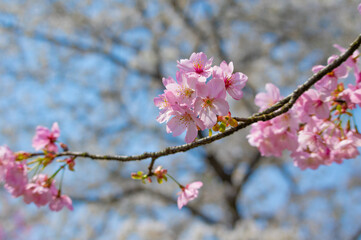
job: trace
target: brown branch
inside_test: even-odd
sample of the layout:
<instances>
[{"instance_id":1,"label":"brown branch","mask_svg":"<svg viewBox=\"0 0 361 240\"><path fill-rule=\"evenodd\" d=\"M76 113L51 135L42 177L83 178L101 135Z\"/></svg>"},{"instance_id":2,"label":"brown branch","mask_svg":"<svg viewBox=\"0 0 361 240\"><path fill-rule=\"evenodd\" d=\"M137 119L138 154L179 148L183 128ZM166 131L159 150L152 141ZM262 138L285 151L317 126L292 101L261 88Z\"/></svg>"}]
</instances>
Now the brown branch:
<instances>
[{"instance_id":1,"label":"brown branch","mask_svg":"<svg viewBox=\"0 0 361 240\"><path fill-rule=\"evenodd\" d=\"M252 159L242 179L238 185L237 187L237 191L240 192L248 181L255 171L257 170L259 162L261 161L261 155L258 151L255 156Z\"/></svg>"},{"instance_id":2,"label":"brown branch","mask_svg":"<svg viewBox=\"0 0 361 240\"><path fill-rule=\"evenodd\" d=\"M148 71L144 69L131 68L127 62L115 54L98 44L87 44L83 42L70 39L66 37L49 34L40 31L32 30L27 30L15 24L7 23L0 21L0 28L26 37L45 42L52 44L70 49L82 53L90 53L99 55L103 57L114 64L122 67L127 70L132 70L142 75L148 76L154 78L159 78L159 75Z\"/></svg>"},{"instance_id":3,"label":"brown branch","mask_svg":"<svg viewBox=\"0 0 361 240\"><path fill-rule=\"evenodd\" d=\"M351 240L358 240L361 235L361 226L358 230L357 228L357 233L356 231L350 239Z\"/></svg>"},{"instance_id":4,"label":"brown branch","mask_svg":"<svg viewBox=\"0 0 361 240\"><path fill-rule=\"evenodd\" d=\"M310 77L304 84L299 87L291 94L269 108L262 112L254 114L247 118L236 127L228 129L222 133L200 139L194 142L187 144L177 146L169 147L157 152L145 152L139 155L124 156L118 155L102 155L92 154L85 152L65 152L56 154L56 157L67 156L90 158L94 160L112 160L124 162L142 160L149 158L156 158L190 150L213 142L226 137L258 121L266 121L276 117L288 111L302 94L328 73L332 71L348 59L356 49L358 49L361 44L361 33L343 54L330 64L325 67L320 71ZM30 157L44 155L44 153L32 153Z\"/></svg>"},{"instance_id":5,"label":"brown branch","mask_svg":"<svg viewBox=\"0 0 361 240\"><path fill-rule=\"evenodd\" d=\"M73 201L85 202L104 205L105 204L113 204L119 202L127 197L129 197L133 195L144 193L148 193L152 195L157 197L163 201L168 202L173 204L177 204L177 200L163 193L150 189L138 186L138 187L131 188L129 189L125 189L122 193L113 195L105 198L96 198L96 199L84 197L72 197ZM209 217L196 208L189 205L187 205L183 207L189 209L192 214L192 215L196 216L200 218L205 222L209 224L215 224L218 222L217 221Z\"/></svg>"},{"instance_id":6,"label":"brown branch","mask_svg":"<svg viewBox=\"0 0 361 240\"><path fill-rule=\"evenodd\" d=\"M230 174L226 173L222 165L215 156L215 155L207 151L206 155L204 157L205 159L213 169L214 171L217 175L222 181L232 185L232 179ZM203 134L200 130L198 134L198 135L200 139L204 138Z\"/></svg>"}]
</instances>

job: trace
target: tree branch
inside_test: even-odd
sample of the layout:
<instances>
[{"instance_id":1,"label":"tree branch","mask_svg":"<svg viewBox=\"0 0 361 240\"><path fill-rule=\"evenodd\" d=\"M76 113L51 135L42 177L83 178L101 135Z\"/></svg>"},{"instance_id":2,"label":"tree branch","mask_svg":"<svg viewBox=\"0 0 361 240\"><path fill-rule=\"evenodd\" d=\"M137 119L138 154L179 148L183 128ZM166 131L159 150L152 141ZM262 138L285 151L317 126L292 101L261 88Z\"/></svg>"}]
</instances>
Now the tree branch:
<instances>
[{"instance_id":1,"label":"tree branch","mask_svg":"<svg viewBox=\"0 0 361 240\"><path fill-rule=\"evenodd\" d=\"M114 64L122 67L128 70L133 70L141 75L145 75L154 78L160 78L156 73L153 73L143 69L131 68L128 63L128 62L124 60L117 55L108 50L101 46L96 44L89 44L79 41L69 39L66 37L57 36L48 34L40 31L34 30L27 30L15 24L4 22L0 20L0 27L8 31L12 31L22 36L25 36L37 40L53 44L80 52L81 54L86 52L96 54L102 56Z\"/></svg>"},{"instance_id":2,"label":"tree branch","mask_svg":"<svg viewBox=\"0 0 361 240\"><path fill-rule=\"evenodd\" d=\"M264 111L253 115L247 118L243 118L241 123L236 127L230 128L223 132L215 135L203 138L191 143L177 146L169 147L157 152L144 152L143 154L126 156L116 155L105 155L91 154L87 152L64 152L56 154L55 157L68 156L90 158L94 160L112 160L124 162L143 160L149 158L158 158L164 156L171 155L180 152L184 152L213 142L226 137L258 121L267 121L280 115L288 111L294 104L299 97L324 76L339 66L348 59L356 49L358 49L361 44L361 33L343 54L330 64L325 67L320 71L311 76L305 83L297 88L294 92ZM31 157L44 155L44 153L31 153Z\"/></svg>"},{"instance_id":3,"label":"tree branch","mask_svg":"<svg viewBox=\"0 0 361 240\"><path fill-rule=\"evenodd\" d=\"M145 193L149 193L159 198L163 201L168 202L173 204L177 204L177 200L176 200L169 196L163 193L139 186L134 188L124 190L122 193L113 195L106 198L100 198L92 199L84 197L73 197L71 198L75 201L79 201L92 203L99 204L113 204L119 202L127 197L138 194ZM189 209L192 214L192 215L196 216L200 218L205 222L209 224L215 224L218 222L217 221L205 215L199 210L196 208L186 204L185 208Z\"/></svg>"}]
</instances>

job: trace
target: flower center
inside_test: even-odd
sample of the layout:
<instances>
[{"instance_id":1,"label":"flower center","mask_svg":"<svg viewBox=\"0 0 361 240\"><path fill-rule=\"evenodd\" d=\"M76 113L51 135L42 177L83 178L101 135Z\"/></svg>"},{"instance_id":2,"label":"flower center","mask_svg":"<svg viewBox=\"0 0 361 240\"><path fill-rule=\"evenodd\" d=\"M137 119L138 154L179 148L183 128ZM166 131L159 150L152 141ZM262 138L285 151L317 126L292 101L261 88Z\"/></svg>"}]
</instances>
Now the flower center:
<instances>
[{"instance_id":1,"label":"flower center","mask_svg":"<svg viewBox=\"0 0 361 240\"><path fill-rule=\"evenodd\" d=\"M188 97L192 97L191 96L194 92L194 90L190 88L186 88L183 90L183 94L184 96L190 98Z\"/></svg>"},{"instance_id":2,"label":"flower center","mask_svg":"<svg viewBox=\"0 0 361 240\"><path fill-rule=\"evenodd\" d=\"M184 115L180 117L180 122L186 125L187 127L189 123L192 119L190 115L188 114L190 113L185 113Z\"/></svg>"},{"instance_id":3,"label":"flower center","mask_svg":"<svg viewBox=\"0 0 361 240\"><path fill-rule=\"evenodd\" d=\"M52 132L48 138L51 143L57 142L56 141L57 139L53 134Z\"/></svg>"},{"instance_id":4,"label":"flower center","mask_svg":"<svg viewBox=\"0 0 361 240\"><path fill-rule=\"evenodd\" d=\"M202 106L203 108L207 107L211 107L213 104L213 100L215 99L206 98L202 100L204 101L203 102Z\"/></svg>"},{"instance_id":5,"label":"flower center","mask_svg":"<svg viewBox=\"0 0 361 240\"><path fill-rule=\"evenodd\" d=\"M225 85L226 90L231 84L232 86L232 76L228 77L228 76L224 79Z\"/></svg>"},{"instance_id":6,"label":"flower center","mask_svg":"<svg viewBox=\"0 0 361 240\"><path fill-rule=\"evenodd\" d=\"M196 61L196 63L195 61L193 65L195 72L199 74L203 72L203 66L202 62L198 61Z\"/></svg>"}]
</instances>

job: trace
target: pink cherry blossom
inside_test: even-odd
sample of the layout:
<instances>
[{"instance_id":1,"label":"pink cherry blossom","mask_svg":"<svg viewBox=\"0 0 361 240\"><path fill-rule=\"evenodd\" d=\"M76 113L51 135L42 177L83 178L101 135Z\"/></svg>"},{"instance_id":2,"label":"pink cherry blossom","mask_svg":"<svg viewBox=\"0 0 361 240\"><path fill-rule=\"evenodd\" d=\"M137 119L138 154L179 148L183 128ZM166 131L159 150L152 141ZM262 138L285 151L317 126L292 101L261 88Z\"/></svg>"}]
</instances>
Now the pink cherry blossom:
<instances>
[{"instance_id":1,"label":"pink cherry blossom","mask_svg":"<svg viewBox=\"0 0 361 240\"><path fill-rule=\"evenodd\" d=\"M227 65L228 64L224 61L223 60L219 67L215 66L213 69L213 77L216 78L222 79L224 81L226 90L231 97L237 100L241 99L243 95L242 89L243 89L248 79L248 77L244 74L240 72L237 72L233 74L234 66L233 68L233 63L231 62Z\"/></svg>"},{"instance_id":2,"label":"pink cherry blossom","mask_svg":"<svg viewBox=\"0 0 361 240\"><path fill-rule=\"evenodd\" d=\"M336 162L341 163L343 158L344 159L351 159L356 157L360 154L357 148L361 146L361 135L358 133L351 131L350 131L346 134L345 138L340 141L336 142L336 144L334 144L334 150L333 154ZM340 160L337 159L342 159Z\"/></svg>"},{"instance_id":3,"label":"pink cherry blossom","mask_svg":"<svg viewBox=\"0 0 361 240\"><path fill-rule=\"evenodd\" d=\"M359 56L360 56L360 52L357 50L355 51L354 51L352 55L348 58L344 64L349 67L353 69L356 76L359 71L359 68L357 64ZM347 50L346 49L337 44L332 45L342 53L343 53Z\"/></svg>"},{"instance_id":4,"label":"pink cherry blossom","mask_svg":"<svg viewBox=\"0 0 361 240\"><path fill-rule=\"evenodd\" d=\"M270 107L274 104L278 102L281 98L279 89L274 85L270 83L267 83L265 88L267 92L265 93L258 93L255 98L255 104L260 107L260 110L258 111L262 111Z\"/></svg>"},{"instance_id":5,"label":"pink cherry blossom","mask_svg":"<svg viewBox=\"0 0 361 240\"><path fill-rule=\"evenodd\" d=\"M258 122L253 124L249 135L247 135L248 140L251 146L257 147L260 152L262 156L272 156L281 157L283 150L287 149L292 151L296 149L298 145L296 132L289 129L285 128L281 131L274 131L275 127L270 120L263 122Z\"/></svg>"},{"instance_id":6,"label":"pink cherry blossom","mask_svg":"<svg viewBox=\"0 0 361 240\"><path fill-rule=\"evenodd\" d=\"M202 52L199 53L192 53L192 54L189 59L182 59L179 61L177 61L177 67L183 72L187 74L199 76L203 76L202 81L206 81L206 78L210 77L212 73L212 69L211 64L212 66L213 57L208 60L206 55Z\"/></svg>"},{"instance_id":7,"label":"pink cherry blossom","mask_svg":"<svg viewBox=\"0 0 361 240\"><path fill-rule=\"evenodd\" d=\"M38 126L36 129L36 133L33 139L33 143L32 145L36 150L45 149L48 151L53 152L57 152L58 148L56 144L55 143L57 139L60 135L60 130L57 122L55 122L52 126L51 131L47 128L42 126Z\"/></svg>"},{"instance_id":8,"label":"pink cherry blossom","mask_svg":"<svg viewBox=\"0 0 361 240\"><path fill-rule=\"evenodd\" d=\"M310 115L315 114L315 116L319 118L320 119L325 119L329 117L330 111L330 106L326 98L326 95L319 92L313 89L310 89L307 91L302 95L305 99L303 107L304 112Z\"/></svg>"},{"instance_id":9,"label":"pink cherry blossom","mask_svg":"<svg viewBox=\"0 0 361 240\"><path fill-rule=\"evenodd\" d=\"M13 152L6 146L0 146L0 182L2 182L3 181L7 170L10 165L14 164L15 160L15 156Z\"/></svg>"},{"instance_id":10,"label":"pink cherry blossom","mask_svg":"<svg viewBox=\"0 0 361 240\"><path fill-rule=\"evenodd\" d=\"M202 120L206 128L210 128L214 126L217 122L217 115L223 116L228 114L229 110L229 106L227 101L225 99L226 95L225 86L223 80L214 78L208 82L204 87L202 91L197 98L195 102L194 109L197 114L199 114L200 120Z\"/></svg>"},{"instance_id":11,"label":"pink cherry blossom","mask_svg":"<svg viewBox=\"0 0 361 240\"><path fill-rule=\"evenodd\" d=\"M159 114L156 120L160 123L167 122L170 118L172 116L171 114L172 110L173 112L172 105L175 104L175 98L174 94L170 91L165 91L165 92L157 97L154 98L154 103L160 110Z\"/></svg>"},{"instance_id":12,"label":"pink cherry blossom","mask_svg":"<svg viewBox=\"0 0 361 240\"><path fill-rule=\"evenodd\" d=\"M180 209L184 206L190 201L198 197L198 189L202 187L203 185L203 183L199 181L185 185L187 186L183 187L182 186L182 191L178 193L178 201L177 199L178 208Z\"/></svg>"},{"instance_id":13,"label":"pink cherry blossom","mask_svg":"<svg viewBox=\"0 0 361 240\"><path fill-rule=\"evenodd\" d=\"M54 181L49 179L47 175L43 174L39 174L39 175L34 176L31 183L27 183L24 194L24 202L28 204L32 202L34 202L38 207L43 206L50 202L52 198L52 194L55 190Z\"/></svg>"},{"instance_id":14,"label":"pink cherry blossom","mask_svg":"<svg viewBox=\"0 0 361 240\"><path fill-rule=\"evenodd\" d=\"M357 89L358 88L349 88L348 91L349 89L350 96L350 100L352 103L361 105L361 88Z\"/></svg>"},{"instance_id":15,"label":"pink cherry blossom","mask_svg":"<svg viewBox=\"0 0 361 240\"><path fill-rule=\"evenodd\" d=\"M68 209L72 211L73 209L72 201L70 197L66 195L62 195L56 194L58 195L53 195L52 199L49 204L49 206L50 210L55 211L60 211L63 207L67 207Z\"/></svg>"},{"instance_id":16,"label":"pink cherry blossom","mask_svg":"<svg viewBox=\"0 0 361 240\"><path fill-rule=\"evenodd\" d=\"M298 140L300 149L307 149L312 152L325 150L327 147L327 146L324 141L324 140L317 130L313 129L312 130L307 128L305 128L305 129L298 132Z\"/></svg>"},{"instance_id":17,"label":"pink cherry blossom","mask_svg":"<svg viewBox=\"0 0 361 240\"><path fill-rule=\"evenodd\" d=\"M304 151L300 152L293 152L291 155L294 161L294 165L302 170L304 170L308 168L310 168L314 170L318 168L322 163L322 157L316 153L302 152Z\"/></svg>"},{"instance_id":18,"label":"pink cherry blossom","mask_svg":"<svg viewBox=\"0 0 361 240\"><path fill-rule=\"evenodd\" d=\"M336 68L325 76L319 81L315 84L315 88L320 91L321 91L327 95L328 95L333 91L336 89L338 83L338 79L346 78L348 76L348 72L347 68L345 64L341 64L340 66ZM312 68L312 71L315 73L319 72L319 71L325 67L325 66L321 65L317 65ZM334 55L328 58L328 64L330 64L339 57L336 55Z\"/></svg>"},{"instance_id":19,"label":"pink cherry blossom","mask_svg":"<svg viewBox=\"0 0 361 240\"><path fill-rule=\"evenodd\" d=\"M361 87L360 85L361 83L361 72L358 66L358 65L355 64L354 70L354 74L356 81L356 85L359 87ZM359 53L359 56L358 54L357 59L361 56L361 53Z\"/></svg>"},{"instance_id":20,"label":"pink cherry blossom","mask_svg":"<svg viewBox=\"0 0 361 240\"><path fill-rule=\"evenodd\" d=\"M349 109L353 109L357 106L355 105L360 105L361 107L361 84L357 81L361 81L361 71L358 75L359 79L357 77L356 80L356 85L348 84L348 88L339 93L337 97L347 103L347 108Z\"/></svg>"},{"instance_id":21,"label":"pink cherry blossom","mask_svg":"<svg viewBox=\"0 0 361 240\"><path fill-rule=\"evenodd\" d=\"M257 147L260 152L262 156L272 156L273 154L278 155L276 156L281 155L278 150L276 154L275 152L274 154L274 145L273 143L275 139L275 134L273 134L272 130L271 132L272 125L271 121L259 122L252 124L252 127L249 134L247 136L248 141L251 146Z\"/></svg>"},{"instance_id":22,"label":"pink cherry blossom","mask_svg":"<svg viewBox=\"0 0 361 240\"><path fill-rule=\"evenodd\" d=\"M177 82L173 81L164 86L166 87L166 92L169 91L174 95L168 95L168 99L169 98L173 96L176 98L171 98L171 103L176 103L181 106L186 105L187 107L191 107L194 103L197 93L196 95L196 90L199 83L195 77L189 76L186 75L178 71L176 75Z\"/></svg>"},{"instance_id":23,"label":"pink cherry blossom","mask_svg":"<svg viewBox=\"0 0 361 240\"><path fill-rule=\"evenodd\" d=\"M277 134L279 133L283 133L285 131L294 131L298 129L299 127L299 119L297 119L294 110L291 109L290 111L272 119L270 121L272 124L273 131Z\"/></svg>"},{"instance_id":24,"label":"pink cherry blossom","mask_svg":"<svg viewBox=\"0 0 361 240\"><path fill-rule=\"evenodd\" d=\"M27 168L25 164L20 162L15 162L13 163L8 165L7 168L6 174L4 178L5 182L4 186L7 191L12 194L13 197L17 197L21 196L24 192L28 181L27 176Z\"/></svg>"},{"instance_id":25,"label":"pink cherry blossom","mask_svg":"<svg viewBox=\"0 0 361 240\"><path fill-rule=\"evenodd\" d=\"M169 133L173 133L173 136L178 136L186 130L185 142L189 143L193 142L197 135L198 131L198 127L202 130L206 129L202 121L198 118L197 119L197 114L189 109L185 108L182 108L178 107L177 110L174 110L173 113L174 116L168 121L167 126L167 132Z\"/></svg>"}]
</instances>

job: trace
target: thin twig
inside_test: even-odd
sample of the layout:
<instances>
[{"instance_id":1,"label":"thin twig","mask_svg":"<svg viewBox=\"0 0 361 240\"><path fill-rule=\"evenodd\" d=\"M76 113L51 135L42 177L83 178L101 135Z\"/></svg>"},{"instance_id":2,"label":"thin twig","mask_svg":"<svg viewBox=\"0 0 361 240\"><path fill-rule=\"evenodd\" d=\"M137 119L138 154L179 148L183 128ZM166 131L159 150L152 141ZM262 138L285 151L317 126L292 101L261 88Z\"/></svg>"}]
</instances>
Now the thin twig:
<instances>
[{"instance_id":1,"label":"thin twig","mask_svg":"<svg viewBox=\"0 0 361 240\"><path fill-rule=\"evenodd\" d=\"M157 158L152 158L150 165L148 167L148 175L147 173L148 177L149 177L153 175L153 170L154 164Z\"/></svg>"}]
</instances>

